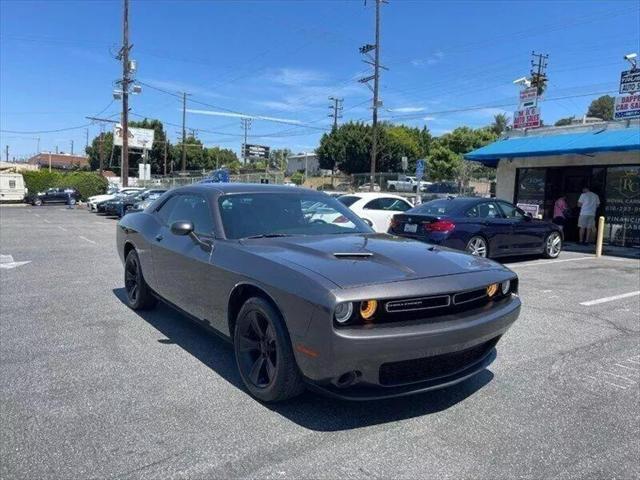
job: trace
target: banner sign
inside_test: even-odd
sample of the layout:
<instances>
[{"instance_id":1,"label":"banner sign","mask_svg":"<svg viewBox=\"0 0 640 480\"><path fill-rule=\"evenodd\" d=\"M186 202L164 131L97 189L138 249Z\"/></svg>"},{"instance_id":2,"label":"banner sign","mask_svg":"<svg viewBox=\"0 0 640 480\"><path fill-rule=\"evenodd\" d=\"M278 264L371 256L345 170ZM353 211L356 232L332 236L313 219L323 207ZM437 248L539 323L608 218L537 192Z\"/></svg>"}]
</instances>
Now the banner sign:
<instances>
[{"instance_id":1,"label":"banner sign","mask_svg":"<svg viewBox=\"0 0 640 480\"><path fill-rule=\"evenodd\" d=\"M253 157L263 158L265 159L269 158L270 148L271 147L259 145L245 144L243 147L244 157L248 158Z\"/></svg>"},{"instance_id":2,"label":"banner sign","mask_svg":"<svg viewBox=\"0 0 640 480\"><path fill-rule=\"evenodd\" d=\"M619 120L623 119L638 118L640 117L640 90L638 93L629 95L618 96L615 98L614 111L614 119Z\"/></svg>"},{"instance_id":3,"label":"banner sign","mask_svg":"<svg viewBox=\"0 0 640 480\"><path fill-rule=\"evenodd\" d=\"M640 91L640 69L633 69L635 70L623 71L621 74L619 89L619 93L624 94L632 94Z\"/></svg>"},{"instance_id":4,"label":"banner sign","mask_svg":"<svg viewBox=\"0 0 640 480\"><path fill-rule=\"evenodd\" d=\"M539 212L540 206L536 204L517 203L517 207L524 211L524 212L528 214L533 218L537 218L539 214Z\"/></svg>"},{"instance_id":5,"label":"banner sign","mask_svg":"<svg viewBox=\"0 0 640 480\"><path fill-rule=\"evenodd\" d=\"M513 126L514 129L531 128L540 126L540 112L539 107L530 107L520 110L519 110L514 113Z\"/></svg>"},{"instance_id":6,"label":"banner sign","mask_svg":"<svg viewBox=\"0 0 640 480\"><path fill-rule=\"evenodd\" d=\"M533 107L537 106L538 88L536 87L529 87L520 91L520 103L519 110L523 110L526 108Z\"/></svg>"},{"instance_id":7,"label":"banner sign","mask_svg":"<svg viewBox=\"0 0 640 480\"><path fill-rule=\"evenodd\" d=\"M139 169L138 172L138 176L139 180L151 180L151 165L148 163L139 163L138 165Z\"/></svg>"},{"instance_id":8,"label":"banner sign","mask_svg":"<svg viewBox=\"0 0 640 480\"><path fill-rule=\"evenodd\" d=\"M416 165L416 176L418 180L418 181L423 178L425 166L425 161L421 159L422 160L417 160Z\"/></svg>"},{"instance_id":9,"label":"banner sign","mask_svg":"<svg viewBox=\"0 0 640 480\"><path fill-rule=\"evenodd\" d=\"M154 141L154 129L133 128L129 127L128 130L128 148L151 149ZM114 146L122 146L123 142L123 132L122 127L120 124L114 125Z\"/></svg>"}]
</instances>

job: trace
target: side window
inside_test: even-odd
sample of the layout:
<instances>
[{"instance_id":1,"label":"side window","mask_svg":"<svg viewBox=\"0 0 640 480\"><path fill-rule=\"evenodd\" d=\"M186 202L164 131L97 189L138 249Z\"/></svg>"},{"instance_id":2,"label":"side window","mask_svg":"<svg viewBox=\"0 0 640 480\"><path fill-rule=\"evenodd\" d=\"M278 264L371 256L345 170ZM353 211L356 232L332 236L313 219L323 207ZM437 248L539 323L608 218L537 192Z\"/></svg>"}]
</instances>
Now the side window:
<instances>
[{"instance_id":1,"label":"side window","mask_svg":"<svg viewBox=\"0 0 640 480\"><path fill-rule=\"evenodd\" d=\"M379 210L383 209L381 202L382 199L378 198L378 199L371 200L371 201L364 205L363 209Z\"/></svg>"},{"instance_id":2,"label":"side window","mask_svg":"<svg viewBox=\"0 0 640 480\"><path fill-rule=\"evenodd\" d=\"M477 206L478 212L478 218L500 218L501 215L496 204L492 202L485 202L487 203L482 203Z\"/></svg>"},{"instance_id":3,"label":"side window","mask_svg":"<svg viewBox=\"0 0 640 480\"><path fill-rule=\"evenodd\" d=\"M510 218L521 219L527 216L520 209L515 206L505 202L499 202L500 207L502 211L506 218Z\"/></svg>"},{"instance_id":4,"label":"side window","mask_svg":"<svg viewBox=\"0 0 640 480\"><path fill-rule=\"evenodd\" d=\"M209 235L213 233L213 222L210 209L206 199L198 195L187 194L175 196L176 202L169 215L168 221L168 225L181 220L187 220L193 223L195 232L201 234Z\"/></svg>"},{"instance_id":5,"label":"side window","mask_svg":"<svg viewBox=\"0 0 640 480\"><path fill-rule=\"evenodd\" d=\"M13 189L16 188L16 180L11 179L10 181L9 179L9 188Z\"/></svg>"},{"instance_id":6,"label":"side window","mask_svg":"<svg viewBox=\"0 0 640 480\"><path fill-rule=\"evenodd\" d=\"M387 209L389 210L403 212L408 210L412 207L405 202L401 200L396 199Z\"/></svg>"},{"instance_id":7,"label":"side window","mask_svg":"<svg viewBox=\"0 0 640 480\"><path fill-rule=\"evenodd\" d=\"M476 205L475 205L466 212L465 216L469 218L478 218L479 216L478 206Z\"/></svg>"},{"instance_id":8,"label":"side window","mask_svg":"<svg viewBox=\"0 0 640 480\"><path fill-rule=\"evenodd\" d=\"M172 211L176 205L178 200L180 196L176 195L171 197L167 200L156 210L156 214L159 218L160 222L166 225L169 225L169 219Z\"/></svg>"}]
</instances>

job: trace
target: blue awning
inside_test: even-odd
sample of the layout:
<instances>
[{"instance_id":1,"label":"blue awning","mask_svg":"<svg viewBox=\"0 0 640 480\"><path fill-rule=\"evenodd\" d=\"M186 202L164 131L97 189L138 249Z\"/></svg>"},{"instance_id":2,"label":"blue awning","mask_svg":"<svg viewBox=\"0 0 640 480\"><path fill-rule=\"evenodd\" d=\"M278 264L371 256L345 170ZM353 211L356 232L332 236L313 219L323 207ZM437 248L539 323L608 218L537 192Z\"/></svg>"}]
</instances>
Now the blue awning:
<instances>
[{"instance_id":1,"label":"blue awning","mask_svg":"<svg viewBox=\"0 0 640 480\"><path fill-rule=\"evenodd\" d=\"M505 158L558 155L569 154L586 154L598 152L640 150L640 128L633 126L628 128L611 130L605 130L576 133L561 133L553 135L546 135L515 137L500 140L464 155L464 159L480 162L488 166L496 166L499 159Z\"/></svg>"}]
</instances>

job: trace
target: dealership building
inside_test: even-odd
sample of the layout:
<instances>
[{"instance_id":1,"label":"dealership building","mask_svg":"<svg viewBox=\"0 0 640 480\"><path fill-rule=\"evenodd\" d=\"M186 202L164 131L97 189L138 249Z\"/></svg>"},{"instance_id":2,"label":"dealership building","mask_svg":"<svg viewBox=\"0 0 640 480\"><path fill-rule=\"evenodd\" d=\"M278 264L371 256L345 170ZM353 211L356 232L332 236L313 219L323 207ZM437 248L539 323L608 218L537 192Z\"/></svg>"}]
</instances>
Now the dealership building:
<instances>
[{"instance_id":1,"label":"dealership building","mask_svg":"<svg viewBox=\"0 0 640 480\"><path fill-rule=\"evenodd\" d=\"M553 215L553 206L556 199L565 194L572 211L572 215L565 230L566 240L575 240L577 235L578 199L584 185L599 195L601 204L597 215L605 217L605 241L620 246L640 248L640 120L627 120L615 122L603 122L562 127L540 128L510 131L499 140L465 155L466 159L496 168L496 196L515 203L525 210L540 218L551 220Z\"/></svg>"}]
</instances>

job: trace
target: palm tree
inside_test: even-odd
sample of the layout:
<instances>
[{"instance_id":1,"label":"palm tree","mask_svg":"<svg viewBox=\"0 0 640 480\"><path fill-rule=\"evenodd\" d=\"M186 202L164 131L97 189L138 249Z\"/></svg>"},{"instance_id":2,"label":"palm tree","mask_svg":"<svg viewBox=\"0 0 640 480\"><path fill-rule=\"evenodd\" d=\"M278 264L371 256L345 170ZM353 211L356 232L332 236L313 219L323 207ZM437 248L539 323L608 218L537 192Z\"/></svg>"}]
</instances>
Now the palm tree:
<instances>
[{"instance_id":1,"label":"palm tree","mask_svg":"<svg viewBox=\"0 0 640 480\"><path fill-rule=\"evenodd\" d=\"M490 130L494 132L497 135L499 135L505 131L506 131L509 120L509 117L505 114L500 114L494 115L494 123L490 126Z\"/></svg>"}]
</instances>

